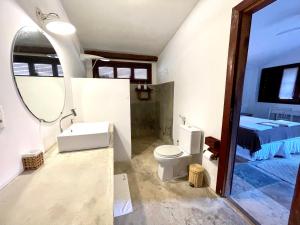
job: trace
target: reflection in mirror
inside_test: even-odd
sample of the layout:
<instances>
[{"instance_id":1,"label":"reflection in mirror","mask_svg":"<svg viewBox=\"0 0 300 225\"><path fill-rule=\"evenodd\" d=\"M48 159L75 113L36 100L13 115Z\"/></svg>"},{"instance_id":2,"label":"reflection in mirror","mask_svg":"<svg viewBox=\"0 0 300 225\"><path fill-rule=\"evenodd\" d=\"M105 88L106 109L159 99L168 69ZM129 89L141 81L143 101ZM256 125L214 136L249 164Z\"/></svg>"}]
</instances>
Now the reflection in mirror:
<instances>
[{"instance_id":1,"label":"reflection in mirror","mask_svg":"<svg viewBox=\"0 0 300 225\"><path fill-rule=\"evenodd\" d=\"M13 73L18 91L27 109L38 119L45 122L53 122L58 119L62 112L64 107L65 97L65 90L62 67L55 51L53 47L45 35L35 28L33 27L23 27L17 34L14 43L12 57L13 57L12 66Z\"/></svg>"}]
</instances>

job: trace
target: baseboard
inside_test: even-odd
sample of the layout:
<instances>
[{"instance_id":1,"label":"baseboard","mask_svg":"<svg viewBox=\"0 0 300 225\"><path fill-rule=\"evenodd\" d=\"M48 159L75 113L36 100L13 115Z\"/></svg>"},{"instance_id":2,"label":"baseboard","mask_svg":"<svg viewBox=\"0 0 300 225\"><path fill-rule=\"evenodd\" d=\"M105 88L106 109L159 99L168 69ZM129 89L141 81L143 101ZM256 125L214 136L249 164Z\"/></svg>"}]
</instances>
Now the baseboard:
<instances>
[{"instance_id":1,"label":"baseboard","mask_svg":"<svg viewBox=\"0 0 300 225\"><path fill-rule=\"evenodd\" d=\"M16 173L9 179L4 183L0 185L0 190L1 190L11 183L14 179L22 173L24 172L24 170L22 166L19 171Z\"/></svg>"}]
</instances>

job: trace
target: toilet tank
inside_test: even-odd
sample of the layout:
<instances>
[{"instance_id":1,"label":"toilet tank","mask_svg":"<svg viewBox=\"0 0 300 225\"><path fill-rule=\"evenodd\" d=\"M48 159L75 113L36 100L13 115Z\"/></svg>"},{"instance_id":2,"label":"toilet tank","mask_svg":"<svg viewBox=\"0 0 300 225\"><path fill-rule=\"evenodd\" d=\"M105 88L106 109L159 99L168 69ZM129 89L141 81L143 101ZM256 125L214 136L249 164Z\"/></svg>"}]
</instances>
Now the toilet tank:
<instances>
[{"instance_id":1,"label":"toilet tank","mask_svg":"<svg viewBox=\"0 0 300 225\"><path fill-rule=\"evenodd\" d=\"M180 125L179 138L179 146L185 153L190 154L196 154L200 153L201 136L201 132L200 129L190 126L184 125Z\"/></svg>"}]
</instances>

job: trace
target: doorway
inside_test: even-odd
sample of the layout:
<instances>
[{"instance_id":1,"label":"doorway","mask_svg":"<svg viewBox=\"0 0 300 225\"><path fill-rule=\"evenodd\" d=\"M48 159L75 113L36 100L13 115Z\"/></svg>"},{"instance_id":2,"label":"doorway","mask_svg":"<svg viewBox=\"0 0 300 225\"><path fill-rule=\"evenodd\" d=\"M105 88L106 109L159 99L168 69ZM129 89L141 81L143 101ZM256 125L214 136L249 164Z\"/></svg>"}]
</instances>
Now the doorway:
<instances>
[{"instance_id":1,"label":"doorway","mask_svg":"<svg viewBox=\"0 0 300 225\"><path fill-rule=\"evenodd\" d=\"M249 140L245 139L241 141L241 132L247 132L247 129L242 130L240 123L243 122L248 126L251 121L255 120L255 125L260 122L259 126L274 126L273 121L286 120L292 121L292 115L286 115L276 109L269 109L265 119L270 121L256 121L257 114L252 113L243 109L247 108L243 102L243 94L246 89L244 87L247 80L246 75L246 67L249 59L248 55L251 26L255 16L264 10L278 3L281 0L245 0L233 9L227 73L226 88L221 143L221 149L218 174L217 189L218 194L229 199L256 224L269 224L254 213L248 210L247 207L234 199L233 192L238 193L235 177L247 179L255 186L260 179L262 182L257 187L262 184L271 186L276 183L276 179L277 172L270 177L268 173L259 173L263 170L261 165L254 167L248 163L243 164L245 158L237 158L237 146L241 145L244 147ZM289 64L285 64L286 67L277 67L271 71L271 74L278 74L277 76L278 90L274 92L277 100L282 100L282 102L277 102L273 99L271 104L299 104L297 99L297 91L293 90L293 97L296 97L293 103L287 101L294 100L289 92L280 87L285 86L281 83L291 83L291 78L295 78L294 86L298 88L300 80L297 76L299 73L298 65ZM287 204L290 208L290 219L289 224L300 224L300 219L295 219L299 209L299 197L298 189L291 190L291 199L294 199L291 207L291 201ZM271 77L263 74L270 72L260 69L259 76L257 101L267 101L266 96L271 93L267 91L264 97L263 92L267 87L267 79L262 78ZM265 158L253 157L252 160L260 162L271 162L269 159L278 157L269 153ZM250 156L257 155L255 152L262 149L261 143L257 143L253 148ZM252 178L245 175L253 174L252 167L257 172ZM277 81L271 81L271 90L273 90ZM255 132L245 134L255 136ZM255 205L256 201L250 202L250 204ZM277 147L280 148L281 143L278 142ZM250 144L256 143L254 142L251 138ZM264 217L266 218L270 217L270 213ZM247 196L248 200L254 196ZM297 170L295 174L295 181L297 176ZM258 89L263 83L263 88ZM271 164L277 166L277 162ZM285 223L288 223L288 215ZM289 82L284 82L284 80L289 80ZM259 136L255 138L261 140ZM283 154L282 157L288 156ZM277 72L279 68L281 72ZM281 94L281 98L277 97ZM280 139L274 141L282 141ZM284 152L287 154L292 152ZM288 120L285 116L289 117ZM300 179L298 174L298 180Z\"/></svg>"}]
</instances>

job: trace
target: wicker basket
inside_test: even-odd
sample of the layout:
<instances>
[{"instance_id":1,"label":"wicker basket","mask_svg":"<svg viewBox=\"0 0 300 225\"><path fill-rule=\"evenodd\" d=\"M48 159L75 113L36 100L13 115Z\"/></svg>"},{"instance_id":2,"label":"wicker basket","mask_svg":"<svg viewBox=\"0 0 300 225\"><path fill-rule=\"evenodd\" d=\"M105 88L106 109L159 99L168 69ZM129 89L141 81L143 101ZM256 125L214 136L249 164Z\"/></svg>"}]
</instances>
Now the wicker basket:
<instances>
[{"instance_id":1,"label":"wicker basket","mask_svg":"<svg viewBox=\"0 0 300 225\"><path fill-rule=\"evenodd\" d=\"M203 182L204 168L199 164L191 164L189 167L189 182L192 187L196 187L197 188L202 187Z\"/></svg>"},{"instance_id":2,"label":"wicker basket","mask_svg":"<svg viewBox=\"0 0 300 225\"><path fill-rule=\"evenodd\" d=\"M37 169L44 163L43 152L37 152L39 153L34 153L26 154L22 156L22 159L24 170L35 170Z\"/></svg>"}]
</instances>

